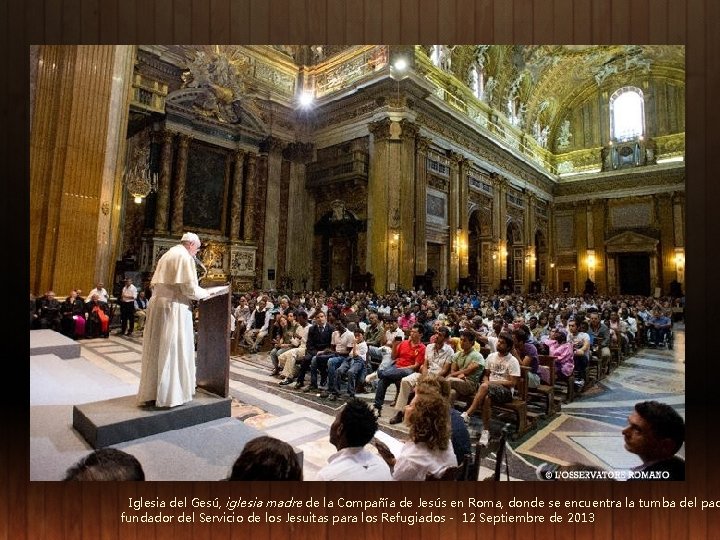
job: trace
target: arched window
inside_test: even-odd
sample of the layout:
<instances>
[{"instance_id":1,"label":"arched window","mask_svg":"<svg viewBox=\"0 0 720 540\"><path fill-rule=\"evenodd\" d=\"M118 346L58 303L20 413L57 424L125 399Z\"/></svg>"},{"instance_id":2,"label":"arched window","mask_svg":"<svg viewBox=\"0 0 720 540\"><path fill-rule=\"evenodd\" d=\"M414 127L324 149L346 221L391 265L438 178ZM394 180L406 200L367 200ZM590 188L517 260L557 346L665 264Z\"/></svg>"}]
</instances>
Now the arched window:
<instances>
[{"instance_id":1,"label":"arched window","mask_svg":"<svg viewBox=\"0 0 720 540\"><path fill-rule=\"evenodd\" d=\"M610 98L610 126L611 138L616 141L626 141L640 137L644 135L645 126L644 107L644 100L642 91L638 88L634 87L625 87L617 90Z\"/></svg>"}]
</instances>

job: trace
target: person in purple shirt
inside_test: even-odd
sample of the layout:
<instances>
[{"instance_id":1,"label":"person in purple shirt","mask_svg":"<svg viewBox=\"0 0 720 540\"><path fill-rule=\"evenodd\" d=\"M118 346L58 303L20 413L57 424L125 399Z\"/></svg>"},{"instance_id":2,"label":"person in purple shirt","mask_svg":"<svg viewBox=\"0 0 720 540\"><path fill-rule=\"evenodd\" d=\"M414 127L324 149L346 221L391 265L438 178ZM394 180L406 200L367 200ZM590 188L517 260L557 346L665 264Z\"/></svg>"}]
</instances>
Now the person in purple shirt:
<instances>
[{"instance_id":1,"label":"person in purple shirt","mask_svg":"<svg viewBox=\"0 0 720 540\"><path fill-rule=\"evenodd\" d=\"M531 333L526 325L523 324L513 329L512 333L514 344L513 348L516 356L520 359L520 365L530 367L530 371L528 375L529 388L536 388L540 383L538 350L530 340Z\"/></svg>"}]
</instances>

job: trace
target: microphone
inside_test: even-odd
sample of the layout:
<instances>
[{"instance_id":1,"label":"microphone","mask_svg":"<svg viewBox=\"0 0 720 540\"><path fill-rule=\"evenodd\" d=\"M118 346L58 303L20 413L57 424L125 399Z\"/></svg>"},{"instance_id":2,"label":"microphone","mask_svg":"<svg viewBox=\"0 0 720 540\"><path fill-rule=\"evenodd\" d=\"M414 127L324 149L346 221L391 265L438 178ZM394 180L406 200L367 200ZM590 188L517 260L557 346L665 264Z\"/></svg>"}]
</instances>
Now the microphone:
<instances>
[{"instance_id":1,"label":"microphone","mask_svg":"<svg viewBox=\"0 0 720 540\"><path fill-rule=\"evenodd\" d=\"M193 258L196 264L197 265L202 269L203 273L198 279L200 280L204 278L207 274L208 271L204 264L195 256L193 256Z\"/></svg>"}]
</instances>

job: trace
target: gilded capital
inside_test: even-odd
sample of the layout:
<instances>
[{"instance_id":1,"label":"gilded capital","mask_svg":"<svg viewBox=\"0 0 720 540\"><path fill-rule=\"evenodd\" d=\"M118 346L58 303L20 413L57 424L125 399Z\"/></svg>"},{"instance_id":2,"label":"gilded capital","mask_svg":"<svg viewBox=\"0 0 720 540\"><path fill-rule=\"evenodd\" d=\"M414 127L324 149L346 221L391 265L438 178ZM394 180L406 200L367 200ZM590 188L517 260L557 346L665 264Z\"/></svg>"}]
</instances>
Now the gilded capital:
<instances>
[{"instance_id":1,"label":"gilded capital","mask_svg":"<svg viewBox=\"0 0 720 540\"><path fill-rule=\"evenodd\" d=\"M179 137L179 143L181 148L186 149L189 145L192 138L190 135L186 134L180 134Z\"/></svg>"},{"instance_id":2,"label":"gilded capital","mask_svg":"<svg viewBox=\"0 0 720 540\"><path fill-rule=\"evenodd\" d=\"M426 154L427 153L431 143L431 139L424 137L420 136L416 136L416 143L417 151L421 153Z\"/></svg>"},{"instance_id":3,"label":"gilded capital","mask_svg":"<svg viewBox=\"0 0 720 540\"><path fill-rule=\"evenodd\" d=\"M399 122L401 129L400 137L403 139L409 139L416 138L419 132L418 126L406 119L403 119Z\"/></svg>"},{"instance_id":4,"label":"gilded capital","mask_svg":"<svg viewBox=\"0 0 720 540\"><path fill-rule=\"evenodd\" d=\"M391 130L391 126L393 123L389 118L385 118L375 122L370 123L368 127L370 132L376 140L385 140L390 139L392 135Z\"/></svg>"}]
</instances>

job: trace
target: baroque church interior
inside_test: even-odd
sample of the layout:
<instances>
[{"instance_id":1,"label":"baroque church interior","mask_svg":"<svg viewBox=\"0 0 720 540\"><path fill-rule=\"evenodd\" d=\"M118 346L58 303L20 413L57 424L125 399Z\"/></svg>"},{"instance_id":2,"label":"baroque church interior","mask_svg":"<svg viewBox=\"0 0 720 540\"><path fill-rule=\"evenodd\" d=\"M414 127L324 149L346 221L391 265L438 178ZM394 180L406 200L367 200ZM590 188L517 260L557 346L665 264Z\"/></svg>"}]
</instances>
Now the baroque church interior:
<instances>
[{"instance_id":1,"label":"baroque church interior","mask_svg":"<svg viewBox=\"0 0 720 540\"><path fill-rule=\"evenodd\" d=\"M488 295L499 292L580 297L590 282L597 295L664 296L685 285L685 47L665 45L549 46L486 45L48 46L31 47L30 106L31 137L30 292L86 290L103 281L115 296L125 277L147 286L158 258L190 230L200 235L208 282L230 283L234 294L248 291L371 290L380 295L420 287L429 292L462 289ZM532 480L539 462L566 464L580 461L604 467L628 468L633 465L616 441L631 402L654 397L684 410L684 335L678 328L674 350L650 351L632 357L579 401L570 402L537 433L519 440L511 450L515 478ZM231 357L232 415L303 450L306 480L312 478L331 452L326 433L336 411L280 390L267 372L267 355ZM60 404L101 395L81 385L58 363L51 359L31 377L31 479L51 480L87 450L32 408L46 402L48 386ZM118 395L136 390L142 340L110 336L109 340L83 340L83 358L118 379L104 385ZM195 478L198 462L186 457L203 446L177 455L173 471L156 457L152 445L120 444L156 467L148 479L212 479L225 474L221 466ZM64 455L48 449L42 441L48 432L67 443ZM399 437L405 434L388 425L385 418L380 430Z\"/></svg>"},{"instance_id":2,"label":"baroque church interior","mask_svg":"<svg viewBox=\"0 0 720 540\"><path fill-rule=\"evenodd\" d=\"M159 256L187 230L197 231L204 241L203 259L214 280L231 282L235 292L253 289L373 289L379 293L421 285L435 289L467 287L487 293L497 289L581 292L588 277L602 294L666 294L671 281L684 282L684 48L680 46L431 46L191 46L41 47L32 50L31 289L39 293L120 279L125 272L141 272L147 278Z\"/></svg>"}]
</instances>

